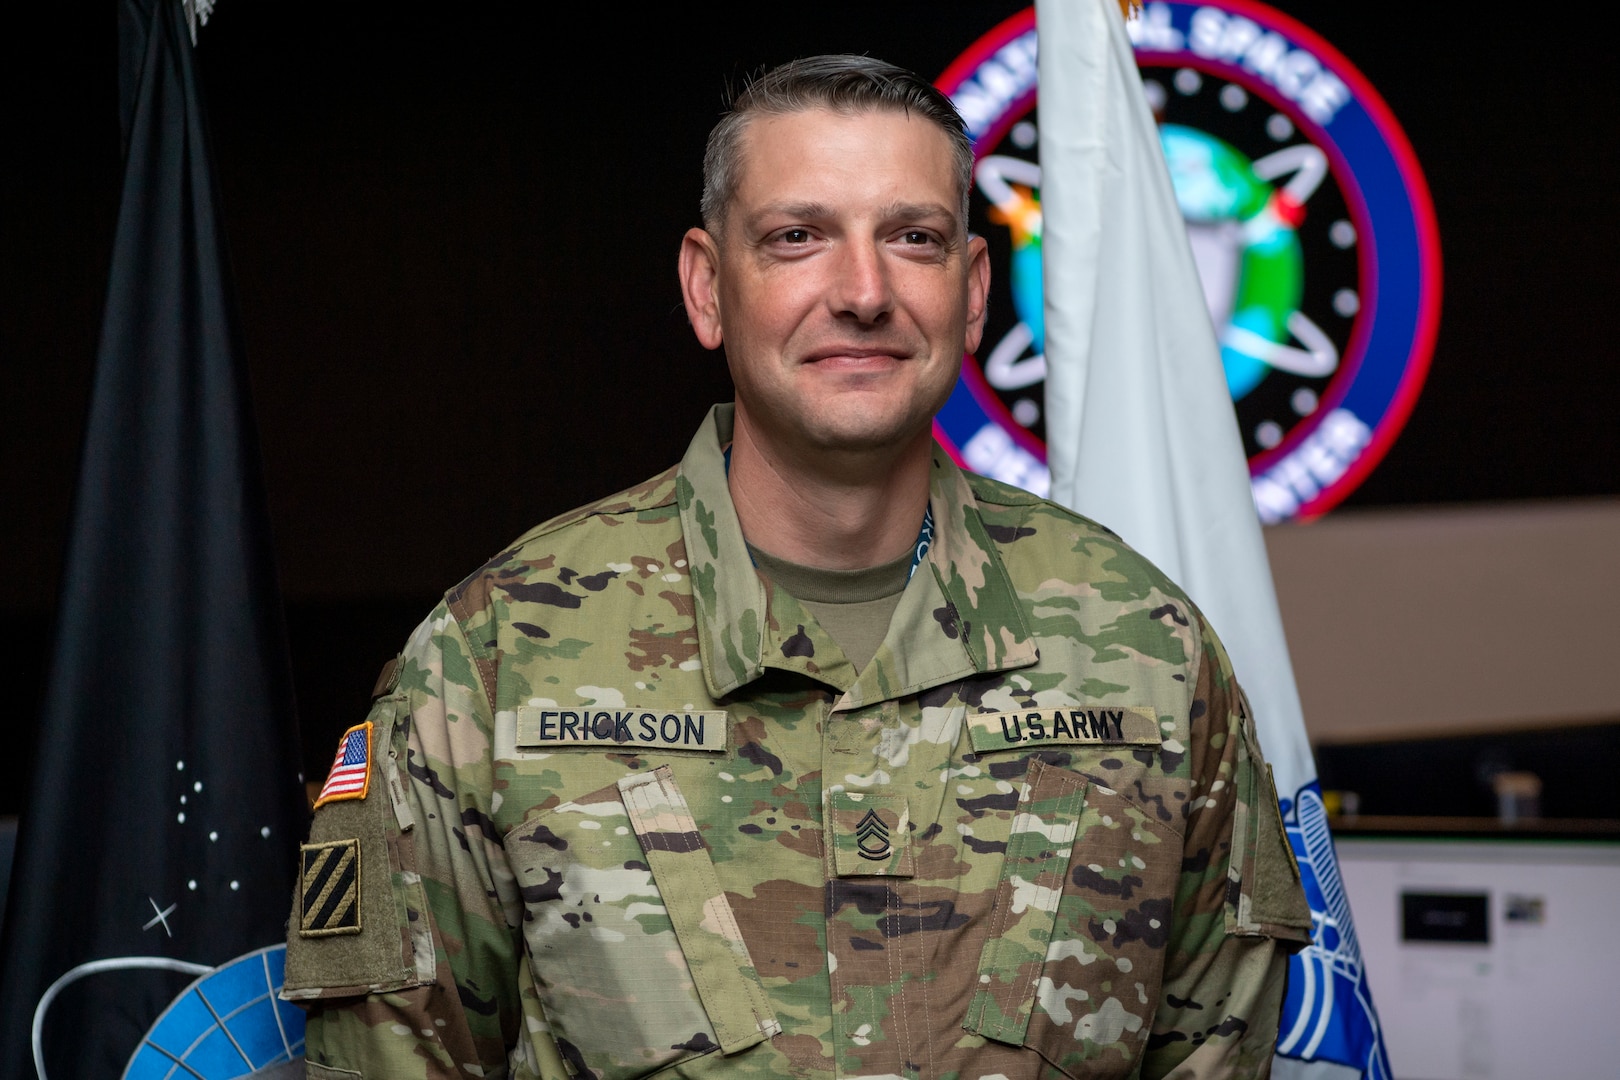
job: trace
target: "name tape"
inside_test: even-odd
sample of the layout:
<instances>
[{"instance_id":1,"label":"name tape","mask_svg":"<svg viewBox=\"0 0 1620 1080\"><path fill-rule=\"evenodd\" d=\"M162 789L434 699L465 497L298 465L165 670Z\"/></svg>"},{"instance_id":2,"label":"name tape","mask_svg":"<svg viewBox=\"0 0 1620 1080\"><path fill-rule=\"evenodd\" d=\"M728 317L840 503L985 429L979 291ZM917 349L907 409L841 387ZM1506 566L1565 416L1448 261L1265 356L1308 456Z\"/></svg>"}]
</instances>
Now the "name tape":
<instances>
[{"instance_id":1,"label":"name tape","mask_svg":"<svg viewBox=\"0 0 1620 1080\"><path fill-rule=\"evenodd\" d=\"M1094 745L1098 744L1159 745L1161 740L1157 714L1150 708L1138 706L1109 706L976 714L966 717L973 749L979 753L1015 747L1029 748L1030 744L1045 745Z\"/></svg>"},{"instance_id":2,"label":"name tape","mask_svg":"<svg viewBox=\"0 0 1620 1080\"><path fill-rule=\"evenodd\" d=\"M520 750L586 746L597 748L677 750L722 753L726 750L728 714L724 711L667 711L636 708L618 709L526 707L516 709L516 745Z\"/></svg>"}]
</instances>

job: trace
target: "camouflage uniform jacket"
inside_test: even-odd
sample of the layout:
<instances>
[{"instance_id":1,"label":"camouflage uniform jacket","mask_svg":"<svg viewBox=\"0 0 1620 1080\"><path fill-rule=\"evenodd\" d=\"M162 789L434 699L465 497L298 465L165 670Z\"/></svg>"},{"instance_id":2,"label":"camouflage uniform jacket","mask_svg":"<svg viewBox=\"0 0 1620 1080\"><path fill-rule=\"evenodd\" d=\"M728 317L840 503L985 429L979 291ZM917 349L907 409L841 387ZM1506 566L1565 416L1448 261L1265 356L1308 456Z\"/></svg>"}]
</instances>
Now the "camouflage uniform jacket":
<instances>
[{"instance_id":1,"label":"camouflage uniform jacket","mask_svg":"<svg viewBox=\"0 0 1620 1080\"><path fill-rule=\"evenodd\" d=\"M413 636L363 727L372 743L368 790L317 809L292 921L286 994L307 1006L311 1077L846 1077L1001 1078L1263 1076L1269 1067L1289 949L1308 939L1309 917L1249 716L1223 649L1185 595L1111 533L1032 494L963 473L936 447L930 497L937 533L873 661L859 673L803 607L754 571L729 497L722 454L732 414L717 407L676 470L534 529L455 589ZM352 856L357 890L320 874Z\"/></svg>"}]
</instances>

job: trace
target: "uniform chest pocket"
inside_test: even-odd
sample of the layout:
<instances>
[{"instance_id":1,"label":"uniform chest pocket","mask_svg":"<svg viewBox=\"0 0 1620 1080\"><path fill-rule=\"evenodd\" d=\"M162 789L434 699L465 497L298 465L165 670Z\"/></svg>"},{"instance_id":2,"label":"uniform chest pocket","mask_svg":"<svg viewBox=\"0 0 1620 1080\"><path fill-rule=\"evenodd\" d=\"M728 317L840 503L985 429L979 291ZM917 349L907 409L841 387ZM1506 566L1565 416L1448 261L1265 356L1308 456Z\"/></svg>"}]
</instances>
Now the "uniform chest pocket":
<instances>
[{"instance_id":1,"label":"uniform chest pocket","mask_svg":"<svg viewBox=\"0 0 1620 1080\"><path fill-rule=\"evenodd\" d=\"M645 1076L681 1060L716 1051L730 1055L780 1032L693 817L667 766L627 777L613 785L525 820L506 835L505 846L525 903L523 930L531 971L560 1050L580 1075L616 1080Z\"/></svg>"},{"instance_id":2,"label":"uniform chest pocket","mask_svg":"<svg viewBox=\"0 0 1620 1080\"><path fill-rule=\"evenodd\" d=\"M1177 834L1114 791L1088 782L1081 774L1032 760L1015 813L978 974L979 988L970 1005L965 1027L992 1040L1030 1047L1067 1076L1078 1078L1129 1077L1149 1036L1159 994L1182 846Z\"/></svg>"}]
</instances>

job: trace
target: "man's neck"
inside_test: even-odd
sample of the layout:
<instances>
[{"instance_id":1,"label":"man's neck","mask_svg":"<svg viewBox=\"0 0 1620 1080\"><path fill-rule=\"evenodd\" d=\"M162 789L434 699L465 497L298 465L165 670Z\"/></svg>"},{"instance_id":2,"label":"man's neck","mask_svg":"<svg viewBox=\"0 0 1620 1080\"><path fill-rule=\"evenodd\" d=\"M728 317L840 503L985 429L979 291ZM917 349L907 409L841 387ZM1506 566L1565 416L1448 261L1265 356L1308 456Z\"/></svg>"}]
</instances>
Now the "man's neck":
<instances>
[{"instance_id":1,"label":"man's neck","mask_svg":"<svg viewBox=\"0 0 1620 1080\"><path fill-rule=\"evenodd\" d=\"M928 432L902 448L842 455L828 461L824 455L783 453L755 438L745 424L738 424L732 447L728 484L743 532L749 542L783 559L809 567L846 570L872 567L896 558L915 544L927 505L932 441Z\"/></svg>"}]
</instances>

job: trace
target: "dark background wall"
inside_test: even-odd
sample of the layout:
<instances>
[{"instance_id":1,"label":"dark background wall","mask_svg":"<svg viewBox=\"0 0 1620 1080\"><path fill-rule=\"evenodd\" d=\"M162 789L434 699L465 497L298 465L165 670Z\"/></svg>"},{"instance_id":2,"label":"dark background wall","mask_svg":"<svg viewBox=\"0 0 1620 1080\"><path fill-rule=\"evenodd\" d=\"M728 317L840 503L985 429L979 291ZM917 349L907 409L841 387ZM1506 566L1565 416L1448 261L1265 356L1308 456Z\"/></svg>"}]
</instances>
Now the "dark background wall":
<instances>
[{"instance_id":1,"label":"dark background wall","mask_svg":"<svg viewBox=\"0 0 1620 1080\"><path fill-rule=\"evenodd\" d=\"M661 6L634 21L622 10L493 4L426 9L371 0L321 5L223 0L199 46L236 272L312 772L324 768L334 732L357 718L376 669L443 590L528 525L659 470L679 456L707 404L730 394L721 359L698 348L686 327L673 270L679 234L695 222L702 144L728 83L761 66L821 51L871 52L931 76L1020 3L849 3ZM1525 10L1508 17L1437 4L1386 8L1294 0L1279 5L1343 51L1381 92L1407 131L1433 188L1447 273L1441 333L1429 382L1403 437L1346 507L1620 494L1617 378L1611 328L1620 219L1609 45L1574 15ZM0 468L1 649L14 666L0 813L15 811L34 730L106 274L119 179L114 4L107 2L13 11L3 43L8 164L0 173Z\"/></svg>"}]
</instances>

